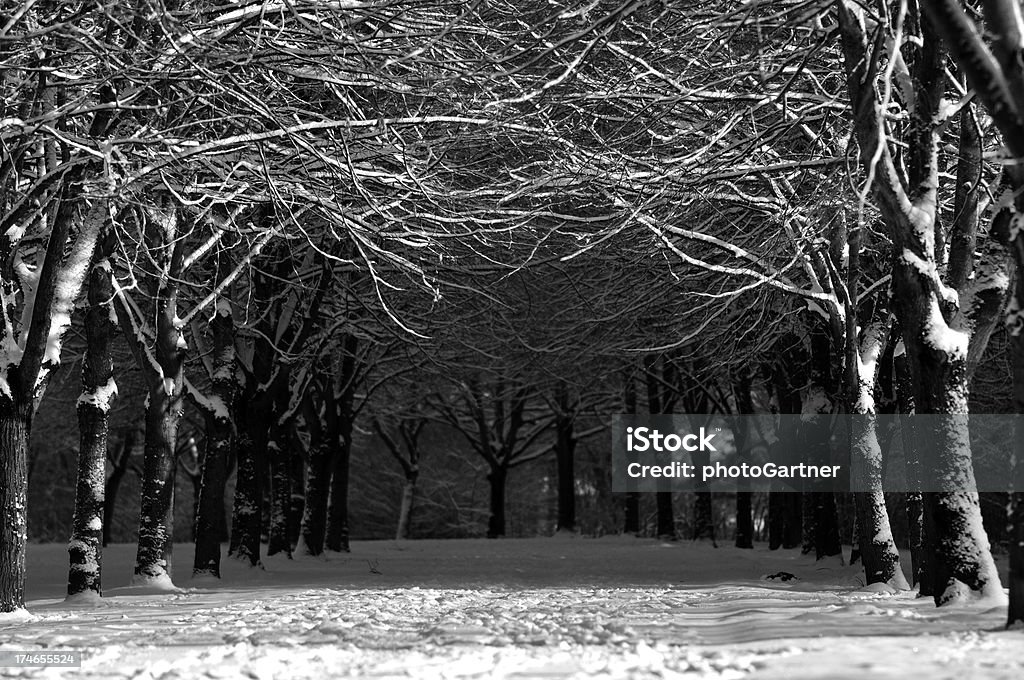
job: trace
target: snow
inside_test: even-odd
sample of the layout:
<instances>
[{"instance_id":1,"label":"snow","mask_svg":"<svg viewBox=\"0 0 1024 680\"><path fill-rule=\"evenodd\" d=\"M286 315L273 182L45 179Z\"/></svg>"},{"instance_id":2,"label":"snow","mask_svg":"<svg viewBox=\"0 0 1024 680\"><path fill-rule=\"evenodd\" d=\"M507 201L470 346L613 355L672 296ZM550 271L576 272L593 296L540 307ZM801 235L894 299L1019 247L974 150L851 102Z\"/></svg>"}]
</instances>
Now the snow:
<instances>
[{"instance_id":1,"label":"snow","mask_svg":"<svg viewBox=\"0 0 1024 680\"><path fill-rule=\"evenodd\" d=\"M56 366L60 363L61 344L63 336L71 324L71 314L85 278L93 253L95 244L106 217L102 204L97 204L90 209L82 223L81 230L67 258L58 271L51 307L50 327L43 361Z\"/></svg>"},{"instance_id":2,"label":"snow","mask_svg":"<svg viewBox=\"0 0 1024 680\"><path fill-rule=\"evenodd\" d=\"M952 358L966 358L969 338L966 333L950 328L943 317L936 298L932 296L930 302L929 312L923 328L925 342L932 348L946 353Z\"/></svg>"},{"instance_id":3,"label":"snow","mask_svg":"<svg viewBox=\"0 0 1024 680\"><path fill-rule=\"evenodd\" d=\"M118 389L113 377L111 375L106 384L100 387L93 392L85 391L81 394L77 402L80 405L89 404L95 407L103 413L109 412L111 401L118 393Z\"/></svg>"},{"instance_id":4,"label":"snow","mask_svg":"<svg viewBox=\"0 0 1024 680\"><path fill-rule=\"evenodd\" d=\"M0 620L0 649L83 649L91 652L73 678L234 678L413 677L448 678L599 677L733 678L888 677L1021 677L1021 632L1001 631L1006 609L977 603L954 609L936 609L930 600L879 586L864 589L861 568L814 560L795 551L741 550L687 542L671 543L622 537L577 539L436 540L353 542L351 552L314 560L274 560L266 570L251 569L225 558L222 581L178 579L182 589L172 593L125 587L131 577L135 545L114 545L103 552L105 595L100 601L63 602L67 560L62 546L29 544L28 599L34 619ZM192 564L191 545L176 545L180 565ZM18 677L50 677L53 671L25 668ZM761 578L781 570L797 576L786 582Z\"/></svg>"}]
</instances>

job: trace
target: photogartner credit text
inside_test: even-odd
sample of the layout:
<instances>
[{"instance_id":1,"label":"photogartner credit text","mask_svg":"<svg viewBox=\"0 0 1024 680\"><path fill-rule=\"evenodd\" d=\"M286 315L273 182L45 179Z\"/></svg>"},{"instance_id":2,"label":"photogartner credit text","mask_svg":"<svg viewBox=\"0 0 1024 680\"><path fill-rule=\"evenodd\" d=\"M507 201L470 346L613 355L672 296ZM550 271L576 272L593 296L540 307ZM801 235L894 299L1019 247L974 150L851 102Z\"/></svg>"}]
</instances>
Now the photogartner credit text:
<instances>
[{"instance_id":1,"label":"photogartner credit text","mask_svg":"<svg viewBox=\"0 0 1024 680\"><path fill-rule=\"evenodd\" d=\"M614 415L612 425L613 492L631 492L712 490L725 491L1014 491L1014 479L1007 471L1012 469L1013 433L1018 430L1020 416L999 414L962 416L915 415L911 417L887 414L865 416L836 413L725 415L720 414ZM934 442L951 429L970 435L974 476L942 477L937 459L943 449ZM873 435L882 454L881 465L869 465L860 449L867 433Z\"/></svg>"}]
</instances>

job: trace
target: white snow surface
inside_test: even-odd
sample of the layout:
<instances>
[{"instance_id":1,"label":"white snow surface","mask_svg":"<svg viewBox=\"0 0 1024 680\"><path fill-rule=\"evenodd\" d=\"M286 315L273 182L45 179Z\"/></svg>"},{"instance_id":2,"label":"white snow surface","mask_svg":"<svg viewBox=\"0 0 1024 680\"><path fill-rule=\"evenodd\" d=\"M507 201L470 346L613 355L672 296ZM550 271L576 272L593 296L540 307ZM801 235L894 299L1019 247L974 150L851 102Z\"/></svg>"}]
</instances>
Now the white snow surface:
<instances>
[{"instance_id":1,"label":"white snow surface","mask_svg":"<svg viewBox=\"0 0 1024 680\"><path fill-rule=\"evenodd\" d=\"M257 678L627 678L1020 678L1024 672L1024 631L1002 631L1006 608L976 604L937 610L929 599L881 588L864 589L861 569L799 555L799 551L739 550L731 547L619 537L596 539L560 536L536 539L353 542L351 553L319 558L265 558L266 569L253 569L225 556L223 582L190 581L191 545L175 545L178 593L162 593L129 587L135 545L114 545L103 551L104 598L64 602L67 562L65 545L29 545L29 616L0 617L0 650L79 649L87 653L81 669L0 669L0 678ZM767 578L781 571L796 575L795 581Z\"/></svg>"}]
</instances>

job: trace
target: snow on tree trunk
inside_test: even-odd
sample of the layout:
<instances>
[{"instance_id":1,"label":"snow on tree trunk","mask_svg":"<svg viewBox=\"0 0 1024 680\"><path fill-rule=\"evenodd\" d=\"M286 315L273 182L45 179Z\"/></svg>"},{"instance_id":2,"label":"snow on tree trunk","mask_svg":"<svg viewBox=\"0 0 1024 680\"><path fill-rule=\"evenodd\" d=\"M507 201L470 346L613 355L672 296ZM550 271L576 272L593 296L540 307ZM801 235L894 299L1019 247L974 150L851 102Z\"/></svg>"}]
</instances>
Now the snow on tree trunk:
<instances>
[{"instance_id":1,"label":"snow on tree trunk","mask_svg":"<svg viewBox=\"0 0 1024 680\"><path fill-rule=\"evenodd\" d=\"M939 416L937 424L924 432L920 421L915 426L915 434L926 437L935 469L930 471L941 490L930 490L923 494L926 544L932 553L931 587L937 606L961 600L971 592L989 598L1002 599L1002 589L983 526L974 477L967 419L967 335L948 326L941 313L937 297L912 257L905 253L895 268L894 286L903 337L915 388L915 404L918 413Z\"/></svg>"},{"instance_id":2,"label":"snow on tree trunk","mask_svg":"<svg viewBox=\"0 0 1024 680\"><path fill-rule=\"evenodd\" d=\"M25 549L27 537L27 460L26 456L31 416L31 406L27 404L14 404L8 396L0 397L0 517L2 521L0 528L0 614L25 608Z\"/></svg>"},{"instance_id":3,"label":"snow on tree trunk","mask_svg":"<svg viewBox=\"0 0 1024 680\"><path fill-rule=\"evenodd\" d=\"M0 613L24 609L25 575L25 545L27 538L27 445L35 406L42 397L51 371L60 363L62 341L71 321L71 314L92 260L99 234L108 217L106 201L95 199L83 217L81 211L87 192L80 181L88 165L84 163L64 178L67 189L54 215L45 251L32 274L32 295L21 289L26 301L21 315L23 327L15 330L9 322L0 329ZM18 287L12 280L0 280L0 288L5 300L13 301ZM15 246L17 239L9 232L4 235L6 246ZM5 308L1 313L7 315L12 311Z\"/></svg>"},{"instance_id":4,"label":"snow on tree trunk","mask_svg":"<svg viewBox=\"0 0 1024 680\"><path fill-rule=\"evenodd\" d=\"M932 596L932 581L928 558L929 552L925 550L924 539L924 509L921 491L921 477L919 453L919 443L913 432L913 414L915 410L913 394L913 384L905 352L901 343L894 355L895 382L898 410L900 414L900 431L904 454L907 479L911 489L906 495L905 503L908 520L908 535L911 558L912 586L917 586L919 596Z\"/></svg>"},{"instance_id":5,"label":"snow on tree trunk","mask_svg":"<svg viewBox=\"0 0 1024 680\"><path fill-rule=\"evenodd\" d=\"M110 264L105 258L94 266L89 276L88 297L89 307L85 321L87 344L82 370L83 392L77 403L80 442L73 528L69 546L69 562L68 597L101 595L101 555L105 493L105 468L108 444L108 415L111 401L118 391L113 376L112 340L117 329L113 307L114 289Z\"/></svg>"},{"instance_id":6,"label":"snow on tree trunk","mask_svg":"<svg viewBox=\"0 0 1024 680\"><path fill-rule=\"evenodd\" d=\"M142 490L138 548L133 583L171 588L171 558L173 547L174 484L176 473L176 450L178 426L183 412L184 362L186 346L177 314L179 280L184 254L184 239L179 238L179 216L170 199L163 196L160 208L149 211L145 219L146 242L158 253L162 271L155 285L154 303L156 319L152 349L138 332L135 339L136 355L147 378L149 390L146 410Z\"/></svg>"},{"instance_id":7,"label":"snow on tree trunk","mask_svg":"<svg viewBox=\"0 0 1024 680\"><path fill-rule=\"evenodd\" d=\"M171 560L173 548L174 482L176 467L175 446L181 406L180 399L166 390L162 381L151 386L146 414L146 423L138 546L134 576L131 583L167 587L171 586Z\"/></svg>"},{"instance_id":8,"label":"snow on tree trunk","mask_svg":"<svg viewBox=\"0 0 1024 680\"><path fill-rule=\"evenodd\" d=\"M497 538L505 535L505 497L507 477L507 469L500 466L491 468L487 476L490 487L490 510L487 535L488 538Z\"/></svg>"},{"instance_id":9,"label":"snow on tree trunk","mask_svg":"<svg viewBox=\"0 0 1024 680\"><path fill-rule=\"evenodd\" d=\"M909 589L900 561L900 556L892 535L882 484L882 451L878 440L876 410L874 396L878 361L889 329L887 324L874 324L866 331L859 353L854 345L850 359L855 391L851 423L851 453L854 475L854 500L857 512L860 554L864 566L867 584L884 583L901 590Z\"/></svg>"}]
</instances>

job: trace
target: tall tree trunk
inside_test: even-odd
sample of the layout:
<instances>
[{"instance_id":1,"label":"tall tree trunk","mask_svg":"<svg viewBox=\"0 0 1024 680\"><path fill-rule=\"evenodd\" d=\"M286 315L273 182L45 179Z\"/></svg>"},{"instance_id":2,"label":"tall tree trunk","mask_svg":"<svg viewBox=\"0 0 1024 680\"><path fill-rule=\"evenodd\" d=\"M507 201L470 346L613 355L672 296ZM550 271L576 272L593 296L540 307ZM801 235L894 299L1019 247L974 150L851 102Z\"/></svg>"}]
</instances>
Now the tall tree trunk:
<instances>
[{"instance_id":1,"label":"tall tree trunk","mask_svg":"<svg viewBox=\"0 0 1024 680\"><path fill-rule=\"evenodd\" d=\"M931 588L936 604L940 605L963 598L970 591L995 596L1003 594L983 526L977 492L967 490L975 487L970 443L965 434L967 430L967 361L966 336L948 328L939 313L933 291L923 289L919 273L910 266L896 264L894 286L899 294L897 302L909 362L915 385L915 404L919 413L931 415L939 421L925 433L920 422L915 423L915 434L925 436L933 452L936 478L943 488L939 491L926 491L923 495L925 544L930 548ZM936 344L935 337L941 337L941 343L958 343L963 339L963 348Z\"/></svg>"},{"instance_id":2,"label":"tall tree trunk","mask_svg":"<svg viewBox=\"0 0 1024 680\"><path fill-rule=\"evenodd\" d=\"M832 372L832 337L827 327L822 323L818 323L811 329L810 342L811 387L808 399L804 406L799 429L807 464L812 465L826 465L831 463L831 419L835 381ZM842 554L837 507L834 492L821 482L811 482L809 503L805 507L804 521L810 525L807 534L811 540L812 548L818 560ZM812 517L806 514L809 505Z\"/></svg>"},{"instance_id":3,"label":"tall tree trunk","mask_svg":"<svg viewBox=\"0 0 1024 680\"><path fill-rule=\"evenodd\" d=\"M283 553L291 559L291 547L288 532L288 520L292 494L291 457L290 447L280 439L282 434L278 428L272 428L277 432L272 432L268 445L271 475L271 510L267 556Z\"/></svg>"},{"instance_id":4,"label":"tall tree trunk","mask_svg":"<svg viewBox=\"0 0 1024 680\"><path fill-rule=\"evenodd\" d=\"M292 453L290 457L290 472L292 492L288 508L287 521L287 538L290 550L294 550L297 545L301 532L301 522L304 514L305 500L305 478L304 471L306 464L299 450L300 446L297 442L297 436L290 432L288 439L293 444Z\"/></svg>"},{"instance_id":5,"label":"tall tree trunk","mask_svg":"<svg viewBox=\"0 0 1024 680\"><path fill-rule=\"evenodd\" d=\"M255 414L252 401L244 397L239 403L236 411L237 435L237 464L236 483L233 507L229 555L252 566L259 566L260 560L262 509L262 478L263 462L261 453L262 445L253 438L258 435L249 424ZM245 397L252 397L247 389Z\"/></svg>"},{"instance_id":6,"label":"tall tree trunk","mask_svg":"<svg viewBox=\"0 0 1024 680\"><path fill-rule=\"evenodd\" d=\"M640 531L640 492L627 491L624 501L624 522L623 531L627 534L638 535ZM625 377L624 398L624 410L627 415L637 415L637 402L636 383L632 373L628 372ZM631 478L628 482L634 482Z\"/></svg>"},{"instance_id":7,"label":"tall tree trunk","mask_svg":"<svg viewBox=\"0 0 1024 680\"><path fill-rule=\"evenodd\" d=\"M319 410L313 403L312 397L308 396L303 405L303 417L310 435L307 472L305 484L305 501L297 551L300 555L319 556L324 550L328 504L331 482L332 447L329 440L325 437L324 427Z\"/></svg>"},{"instance_id":8,"label":"tall tree trunk","mask_svg":"<svg viewBox=\"0 0 1024 680\"><path fill-rule=\"evenodd\" d=\"M736 439L737 450L741 461L749 462L752 433L749 419L754 411L753 400L751 392L753 387L751 375L747 373L738 377L733 390L736 402L736 411L742 424L737 428ZM752 494L749 490L749 479L740 479L739 489L736 494L736 522L735 547L743 549L752 549L754 529L752 503Z\"/></svg>"},{"instance_id":9,"label":"tall tree trunk","mask_svg":"<svg viewBox=\"0 0 1024 680\"><path fill-rule=\"evenodd\" d=\"M148 211L143 223L146 244L156 259L160 273L152 291L156 320L152 347L148 346L142 329L143 323L125 299L120 296L117 311L127 339L148 384L148 400L146 411L141 509L139 523L139 539L133 583L171 586L171 558L173 546L174 484L178 424L183 411L183 367L186 345L178 321L178 291L186 240L180 237L178 211L172 199L166 195L159 198L159 206Z\"/></svg>"},{"instance_id":10,"label":"tall tree trunk","mask_svg":"<svg viewBox=\"0 0 1024 680\"><path fill-rule=\"evenodd\" d=\"M400 507L398 524L396 532L396 540L402 540L409 539L411 535L411 527L412 517L415 501L416 487L418 476L418 470L412 469L407 474L403 489Z\"/></svg>"},{"instance_id":11,"label":"tall tree trunk","mask_svg":"<svg viewBox=\"0 0 1024 680\"><path fill-rule=\"evenodd\" d=\"M918 587L919 596L933 596L933 581L929 564L930 551L925 550L924 539L924 514L923 497L921 491L921 478L919 444L913 432L914 423L913 416L915 410L913 392L913 385L905 352L901 351L894 356L893 365L896 376L895 384L900 421L900 430L906 468L907 479L911 489L906 495L906 510L908 517L908 532L911 557L912 585Z\"/></svg>"},{"instance_id":12,"label":"tall tree trunk","mask_svg":"<svg viewBox=\"0 0 1024 680\"><path fill-rule=\"evenodd\" d=\"M220 579L220 545L223 533L225 487L227 479L227 462L233 446L233 424L229 417L208 415L206 425L206 451L203 463L201 483L197 505L195 549L193 576L207 576Z\"/></svg>"},{"instance_id":13,"label":"tall tree trunk","mask_svg":"<svg viewBox=\"0 0 1024 680\"><path fill-rule=\"evenodd\" d=\"M82 371L83 392L77 404L80 439L73 531L69 545L68 597L90 593L97 598L101 595L101 573L105 480L108 432L108 414L111 400L116 394L117 389L113 379L113 361L111 347L116 328L113 318L112 300L114 295L110 263L104 258L91 269L88 287L88 308L85 321L87 344Z\"/></svg>"},{"instance_id":14,"label":"tall tree trunk","mask_svg":"<svg viewBox=\"0 0 1024 680\"><path fill-rule=\"evenodd\" d=\"M776 550L782 547L784 527L783 523L785 515L783 505L784 494L782 492L768 491L768 536L769 550Z\"/></svg>"},{"instance_id":15,"label":"tall tree trunk","mask_svg":"<svg viewBox=\"0 0 1024 680\"><path fill-rule=\"evenodd\" d=\"M506 527L505 512L505 496L507 476L507 469L500 466L492 466L487 477L490 487L490 511L487 538L496 538L505 536Z\"/></svg>"},{"instance_id":16,"label":"tall tree trunk","mask_svg":"<svg viewBox=\"0 0 1024 680\"><path fill-rule=\"evenodd\" d=\"M907 50L914 85L905 150L900 152L907 163L905 174L880 131L885 124L871 77L877 65L863 24L847 3L837 3L837 14L845 57L847 82L863 168L871 168L877 202L893 242L892 298L913 380L916 411L940 422L924 427L927 421L917 419L915 433L931 447L936 490L923 493L925 543L933 553L931 578L936 605L942 605L974 593L995 598L1002 597L1002 589L982 524L966 426L970 367L986 343L992 319L981 318L1002 306L999 282L1002 255L991 257L977 275L986 277L986 290L980 290L970 309L960 309L940 277L942 230L938 228L939 188L941 129L935 122L941 118L947 75L946 46L935 32L947 28L940 22L920 21L921 39ZM973 267L973 252L963 251Z\"/></svg>"},{"instance_id":17,"label":"tall tree trunk","mask_svg":"<svg viewBox=\"0 0 1024 680\"><path fill-rule=\"evenodd\" d=\"M336 448L333 456L331 486L326 534L326 549L338 552L349 552L349 510L348 506L350 463L353 442L354 418L354 398L360 367L357 355L358 340L353 334L347 334L343 340L341 362L337 391L333 388L327 390L328 406L328 438Z\"/></svg>"},{"instance_id":18,"label":"tall tree trunk","mask_svg":"<svg viewBox=\"0 0 1024 680\"><path fill-rule=\"evenodd\" d=\"M339 405L339 415L337 425L331 440L336 443L332 458L332 470L325 539L326 549L337 552L349 552L349 509L348 504L352 431L351 408L349 403L349 409Z\"/></svg>"},{"instance_id":19,"label":"tall tree trunk","mask_svg":"<svg viewBox=\"0 0 1024 680\"><path fill-rule=\"evenodd\" d=\"M656 507L657 537L663 540L675 540L677 537L673 505L673 496L672 492L666 491L660 491L655 493Z\"/></svg>"},{"instance_id":20,"label":"tall tree trunk","mask_svg":"<svg viewBox=\"0 0 1024 680\"><path fill-rule=\"evenodd\" d=\"M336 552L350 552L349 537L349 509L348 504L351 446L351 435L344 437L334 453L326 535L326 548Z\"/></svg>"},{"instance_id":21,"label":"tall tree trunk","mask_svg":"<svg viewBox=\"0 0 1024 680\"><path fill-rule=\"evenodd\" d=\"M336 445L332 462L331 489L328 508L328 519L326 533L326 549L338 552L349 552L349 509L348 505L351 451L353 442L354 416L353 406L357 367L356 357L357 339L350 335L345 338L345 352L342 362L340 393L336 400L332 392L328 412L335 414L335 420L329 429L329 440Z\"/></svg>"},{"instance_id":22,"label":"tall tree trunk","mask_svg":"<svg viewBox=\"0 0 1024 680\"><path fill-rule=\"evenodd\" d=\"M211 365L213 398L208 411L204 411L206 452L203 460L201 484L197 502L196 533L193 575L220 578L220 545L223 531L225 487L228 475L228 466L234 444L234 423L231 417L231 407L234 402L237 385L235 377L235 336L231 304L227 299L218 303L216 314L211 322L213 345Z\"/></svg>"},{"instance_id":23,"label":"tall tree trunk","mask_svg":"<svg viewBox=\"0 0 1024 680\"><path fill-rule=\"evenodd\" d=\"M569 412L570 407L567 389L564 383L560 383L556 397L558 411L555 424L556 432L557 496L558 509L557 530L572 532L576 531L576 512L574 454L576 445L573 420Z\"/></svg>"},{"instance_id":24,"label":"tall tree trunk","mask_svg":"<svg viewBox=\"0 0 1024 680\"><path fill-rule=\"evenodd\" d=\"M876 323L869 326L859 344L856 339L856 325L850 322L847 330L848 394L852 405L851 432L851 459L853 464L857 529L857 538L864 567L867 584L884 583L901 590L909 589L900 561L900 556L892 535L882 484L882 451L878 439L876 409L874 396L878 362L889 334L889 323ZM856 265L858 245L851 242L851 271ZM856 284L850 284L850 294L854 308L856 304Z\"/></svg>"},{"instance_id":25,"label":"tall tree trunk","mask_svg":"<svg viewBox=\"0 0 1024 680\"><path fill-rule=\"evenodd\" d=\"M0 515L3 519L0 529L0 613L10 612L25 608L25 547L27 539L27 451L32 409L31 404L13 402L9 397L3 395L0 399Z\"/></svg>"},{"instance_id":26,"label":"tall tree trunk","mask_svg":"<svg viewBox=\"0 0 1024 680\"><path fill-rule=\"evenodd\" d=\"M627 492L624 501L624 520L623 529L624 533L634 535L639 535L640 531L640 502L641 496L639 492Z\"/></svg>"},{"instance_id":27,"label":"tall tree trunk","mask_svg":"<svg viewBox=\"0 0 1024 680\"><path fill-rule=\"evenodd\" d=\"M673 502L673 496L671 491L657 491L655 495L656 505L656 535L663 540L673 540L677 537L676 533ZM661 415L664 411L664 404L661 396L662 392L658 370L658 356L651 355L645 358L644 364L648 406L648 413L652 415Z\"/></svg>"},{"instance_id":28,"label":"tall tree trunk","mask_svg":"<svg viewBox=\"0 0 1024 680\"><path fill-rule=\"evenodd\" d=\"M1019 319L1014 319L1010 330L1014 386L1013 390L1015 423L1013 480L1008 530L1010 559L1009 580L1009 599L1007 627L1024 622L1024 332ZM1015 274L1011 305L1019 311L1024 303L1024 237L1019 235L1011 245L1015 263ZM1019 220L1024 213L1024 206L1018 205L1017 216ZM1024 200L1018 197L1018 202Z\"/></svg>"},{"instance_id":29,"label":"tall tree trunk","mask_svg":"<svg viewBox=\"0 0 1024 680\"><path fill-rule=\"evenodd\" d=\"M146 411L146 424L138 547L133 584L170 585L172 569L174 499L175 447L180 406L180 392L167 393L162 382L156 382L149 391L149 404Z\"/></svg>"}]
</instances>

